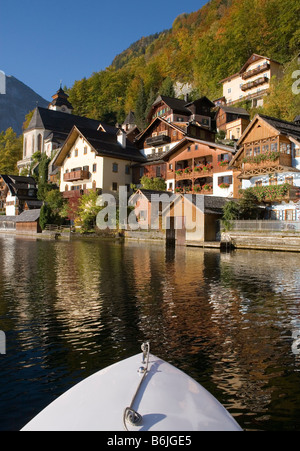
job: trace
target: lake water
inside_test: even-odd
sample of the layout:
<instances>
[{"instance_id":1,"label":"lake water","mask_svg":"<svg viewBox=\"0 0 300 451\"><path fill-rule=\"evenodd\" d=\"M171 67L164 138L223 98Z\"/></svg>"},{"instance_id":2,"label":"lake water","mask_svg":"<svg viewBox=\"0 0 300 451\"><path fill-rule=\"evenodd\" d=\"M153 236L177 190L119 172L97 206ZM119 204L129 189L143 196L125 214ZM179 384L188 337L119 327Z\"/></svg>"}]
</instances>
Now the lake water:
<instances>
[{"instance_id":1,"label":"lake water","mask_svg":"<svg viewBox=\"0 0 300 451\"><path fill-rule=\"evenodd\" d=\"M208 389L231 413L245 430L291 431L300 429L300 339L300 284L300 254L238 250L232 253L181 247L173 250L156 243L124 243L87 239L68 242L26 240L2 235L0 239L0 329L6 333L6 355L0 355L0 430L18 430L43 408L76 383L106 366L137 353L143 341L150 340L151 352L182 369Z\"/></svg>"}]
</instances>

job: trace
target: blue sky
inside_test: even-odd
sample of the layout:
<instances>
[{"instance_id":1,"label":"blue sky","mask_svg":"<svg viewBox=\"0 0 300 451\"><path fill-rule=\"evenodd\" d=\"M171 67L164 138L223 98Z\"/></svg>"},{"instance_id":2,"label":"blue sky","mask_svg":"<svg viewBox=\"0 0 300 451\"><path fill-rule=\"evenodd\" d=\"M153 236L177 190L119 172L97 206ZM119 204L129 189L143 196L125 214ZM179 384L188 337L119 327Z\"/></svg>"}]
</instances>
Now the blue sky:
<instances>
[{"instance_id":1,"label":"blue sky","mask_svg":"<svg viewBox=\"0 0 300 451\"><path fill-rule=\"evenodd\" d=\"M115 56L123 51L140 38L172 27L172 23L179 14L198 11L208 0L192 0L185 2L181 0L153 0L149 2L133 0L122 1L118 0L111 1L89 0L82 1L74 0L12 0L0 0L0 70L19 79L47 100L58 90L61 79L63 86L71 87L75 81L89 76L93 73L104 69L111 64Z\"/></svg>"}]
</instances>

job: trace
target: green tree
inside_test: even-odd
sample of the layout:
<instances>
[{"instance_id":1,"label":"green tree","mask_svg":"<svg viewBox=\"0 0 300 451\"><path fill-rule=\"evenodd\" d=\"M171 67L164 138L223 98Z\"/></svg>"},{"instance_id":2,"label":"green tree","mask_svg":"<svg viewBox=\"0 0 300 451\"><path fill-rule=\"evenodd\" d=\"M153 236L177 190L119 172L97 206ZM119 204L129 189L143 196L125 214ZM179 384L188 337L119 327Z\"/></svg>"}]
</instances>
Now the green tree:
<instances>
[{"instance_id":1,"label":"green tree","mask_svg":"<svg viewBox=\"0 0 300 451\"><path fill-rule=\"evenodd\" d=\"M98 195L96 192L91 190L86 194L82 195L79 202L77 213L77 217L75 223L80 226L82 232L86 232L91 230L95 228L96 224L96 219L97 215L103 207L97 206Z\"/></svg>"},{"instance_id":2,"label":"green tree","mask_svg":"<svg viewBox=\"0 0 300 451\"><path fill-rule=\"evenodd\" d=\"M161 86L160 90L160 94L169 97L174 98L175 96L175 92L173 82L170 77L166 77L168 78L165 78Z\"/></svg>"},{"instance_id":3,"label":"green tree","mask_svg":"<svg viewBox=\"0 0 300 451\"><path fill-rule=\"evenodd\" d=\"M48 183L48 169L50 161L50 160L45 153L42 153L39 160L38 173L38 191L37 195L38 199L43 200L45 200L48 192L49 191L53 189L53 185Z\"/></svg>"},{"instance_id":4,"label":"green tree","mask_svg":"<svg viewBox=\"0 0 300 451\"><path fill-rule=\"evenodd\" d=\"M42 230L44 230L47 224L52 224L52 213L51 209L47 204L43 204L41 208L40 216L39 221Z\"/></svg>"},{"instance_id":5,"label":"green tree","mask_svg":"<svg viewBox=\"0 0 300 451\"><path fill-rule=\"evenodd\" d=\"M145 128L146 124L146 117L147 103L147 99L143 80L141 80L138 95L135 106L135 113L136 123L138 127L142 130Z\"/></svg>"},{"instance_id":6,"label":"green tree","mask_svg":"<svg viewBox=\"0 0 300 451\"><path fill-rule=\"evenodd\" d=\"M22 136L18 137L12 128L8 128L5 132L0 133L0 173L14 175L18 173L17 162L22 159L22 155L23 141Z\"/></svg>"},{"instance_id":7,"label":"green tree","mask_svg":"<svg viewBox=\"0 0 300 451\"><path fill-rule=\"evenodd\" d=\"M141 179L141 183L144 189L154 190L159 191L166 191L166 188L167 186L164 179L158 177L154 178L148 178L147 176L143 176Z\"/></svg>"}]
</instances>

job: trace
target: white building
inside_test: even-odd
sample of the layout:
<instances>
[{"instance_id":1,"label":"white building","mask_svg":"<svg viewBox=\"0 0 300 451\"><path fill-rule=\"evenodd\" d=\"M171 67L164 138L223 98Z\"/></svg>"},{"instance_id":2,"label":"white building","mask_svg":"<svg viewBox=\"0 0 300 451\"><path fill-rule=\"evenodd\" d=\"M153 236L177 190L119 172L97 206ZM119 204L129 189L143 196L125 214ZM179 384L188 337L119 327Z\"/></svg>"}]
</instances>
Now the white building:
<instances>
[{"instance_id":1,"label":"white building","mask_svg":"<svg viewBox=\"0 0 300 451\"><path fill-rule=\"evenodd\" d=\"M278 78L282 77L283 73L283 68L280 63L264 56L253 54L244 65L239 72L228 77L220 81L223 85L223 103L230 105L247 100L251 101L253 107L263 106L263 99L270 87L270 81L274 76Z\"/></svg>"}]
</instances>

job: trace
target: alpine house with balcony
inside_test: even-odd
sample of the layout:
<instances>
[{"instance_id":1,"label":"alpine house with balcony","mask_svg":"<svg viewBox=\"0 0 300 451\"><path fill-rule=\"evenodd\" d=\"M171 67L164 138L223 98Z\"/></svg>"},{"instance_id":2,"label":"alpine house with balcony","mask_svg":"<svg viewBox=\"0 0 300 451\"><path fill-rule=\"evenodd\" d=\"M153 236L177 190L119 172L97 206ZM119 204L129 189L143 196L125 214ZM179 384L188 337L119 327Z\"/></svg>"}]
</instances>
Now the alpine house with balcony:
<instances>
[{"instance_id":1,"label":"alpine house with balcony","mask_svg":"<svg viewBox=\"0 0 300 451\"><path fill-rule=\"evenodd\" d=\"M178 193L190 193L219 196L220 197L236 197L238 188L237 181L238 183L234 168L229 168L229 164L235 152L234 148L216 143L195 138L189 137L185 137L167 153L162 157L166 164L166 174L167 188Z\"/></svg>"},{"instance_id":2,"label":"alpine house with balcony","mask_svg":"<svg viewBox=\"0 0 300 451\"><path fill-rule=\"evenodd\" d=\"M300 189L300 126L298 122L289 122L263 115L257 114L247 128L238 142L239 149L230 163L230 167L238 171L242 189L252 188L256 194L258 199L264 203L270 213L268 217L284 220L300 220L300 203L299 199Z\"/></svg>"},{"instance_id":3,"label":"alpine house with balcony","mask_svg":"<svg viewBox=\"0 0 300 451\"><path fill-rule=\"evenodd\" d=\"M252 55L243 66L239 72L228 77L220 81L223 86L223 97L215 101L216 105L225 104L230 105L247 100L251 101L252 108L253 107L263 106L263 98L266 94L270 86L270 81L273 76L280 78L283 74L283 68L280 63L267 57L255 54Z\"/></svg>"},{"instance_id":4,"label":"alpine house with balcony","mask_svg":"<svg viewBox=\"0 0 300 451\"><path fill-rule=\"evenodd\" d=\"M120 186L125 186L129 189L132 179L132 164L145 162L145 158L141 153L126 137L126 132L120 128L117 133L108 131L101 124L97 130L81 128L74 126L64 144L56 156L53 162L60 171L60 190L67 199L74 203L84 193L90 190L96 191L99 193L109 193L117 195Z\"/></svg>"}]
</instances>

